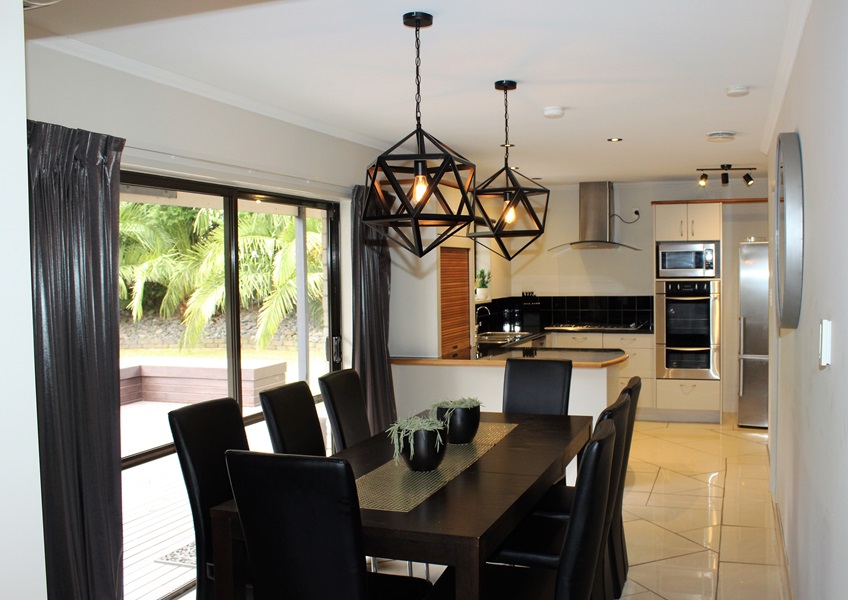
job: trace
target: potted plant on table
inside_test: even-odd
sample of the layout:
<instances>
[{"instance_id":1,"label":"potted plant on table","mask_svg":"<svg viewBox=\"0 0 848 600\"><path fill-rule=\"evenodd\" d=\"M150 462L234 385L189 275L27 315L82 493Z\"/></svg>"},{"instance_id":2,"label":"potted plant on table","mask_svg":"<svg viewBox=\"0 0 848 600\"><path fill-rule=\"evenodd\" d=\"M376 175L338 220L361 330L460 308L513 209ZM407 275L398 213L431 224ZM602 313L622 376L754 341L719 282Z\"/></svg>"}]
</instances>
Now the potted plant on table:
<instances>
[{"instance_id":1,"label":"potted plant on table","mask_svg":"<svg viewBox=\"0 0 848 600\"><path fill-rule=\"evenodd\" d=\"M475 278L475 296L477 300L486 300L489 298L489 294L490 272L482 268L477 271Z\"/></svg>"},{"instance_id":2,"label":"potted plant on table","mask_svg":"<svg viewBox=\"0 0 848 600\"><path fill-rule=\"evenodd\" d=\"M431 416L445 423L447 428L447 442L454 444L463 444L470 443L474 438L479 427L481 402L475 397L464 397L457 400L443 400L431 406Z\"/></svg>"},{"instance_id":3,"label":"potted plant on table","mask_svg":"<svg viewBox=\"0 0 848 600\"><path fill-rule=\"evenodd\" d=\"M415 416L399 419L389 427L386 431L394 446L394 459L396 463L402 457L412 471L430 471L436 469L443 459L445 450L445 440L443 436L446 426L444 422L434 418Z\"/></svg>"}]
</instances>

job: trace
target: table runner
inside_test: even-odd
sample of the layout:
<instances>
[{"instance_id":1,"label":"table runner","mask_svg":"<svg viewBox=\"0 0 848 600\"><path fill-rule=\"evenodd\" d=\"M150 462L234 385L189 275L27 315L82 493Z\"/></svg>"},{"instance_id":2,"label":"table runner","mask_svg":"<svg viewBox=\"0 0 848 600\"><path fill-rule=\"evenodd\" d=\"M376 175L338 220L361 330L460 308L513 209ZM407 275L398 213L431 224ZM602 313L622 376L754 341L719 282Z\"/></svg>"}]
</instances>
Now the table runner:
<instances>
[{"instance_id":1,"label":"table runner","mask_svg":"<svg viewBox=\"0 0 848 600\"><path fill-rule=\"evenodd\" d=\"M417 472L411 470L402 459L397 464L392 460L357 479L356 482L361 509L408 512L412 510L472 464L506 436L518 424L510 423L496 423L482 422L473 441L468 444L449 444L442 462L435 471Z\"/></svg>"}]
</instances>

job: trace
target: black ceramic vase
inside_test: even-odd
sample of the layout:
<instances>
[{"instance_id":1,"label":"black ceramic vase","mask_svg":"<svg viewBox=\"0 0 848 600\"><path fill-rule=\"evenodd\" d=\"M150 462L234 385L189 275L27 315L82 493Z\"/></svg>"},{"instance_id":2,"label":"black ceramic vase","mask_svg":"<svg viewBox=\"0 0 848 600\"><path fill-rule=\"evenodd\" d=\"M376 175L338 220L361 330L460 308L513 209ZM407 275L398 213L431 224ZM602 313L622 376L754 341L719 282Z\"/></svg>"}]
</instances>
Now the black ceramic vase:
<instances>
[{"instance_id":1,"label":"black ceramic vase","mask_svg":"<svg viewBox=\"0 0 848 600\"><path fill-rule=\"evenodd\" d=\"M437 431L419 430L413 433L412 443L414 450L410 459L410 448L407 439L405 442L401 454L409 468L414 471L431 471L436 469L443 459L446 447L444 428L441 432L441 442L437 450L436 445Z\"/></svg>"},{"instance_id":2,"label":"black ceramic vase","mask_svg":"<svg viewBox=\"0 0 848 600\"><path fill-rule=\"evenodd\" d=\"M452 444L466 444L472 442L478 430L480 422L480 406L470 408L457 408L453 410L448 424L447 441ZM444 408L437 408L437 419L445 421L445 415L448 409Z\"/></svg>"}]
</instances>

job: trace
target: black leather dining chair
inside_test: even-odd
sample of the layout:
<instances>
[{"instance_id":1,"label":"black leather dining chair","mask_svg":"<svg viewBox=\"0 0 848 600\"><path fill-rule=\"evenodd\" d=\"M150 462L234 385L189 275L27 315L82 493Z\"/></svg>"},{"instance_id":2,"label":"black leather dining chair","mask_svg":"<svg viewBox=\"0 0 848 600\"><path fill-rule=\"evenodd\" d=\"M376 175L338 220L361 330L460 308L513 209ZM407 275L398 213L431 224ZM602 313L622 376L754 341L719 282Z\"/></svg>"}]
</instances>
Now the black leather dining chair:
<instances>
[{"instance_id":1,"label":"black leather dining chair","mask_svg":"<svg viewBox=\"0 0 848 600\"><path fill-rule=\"evenodd\" d=\"M260 404L264 413L273 449L276 453L325 456L326 450L320 423L311 391L307 383L302 380L264 391L259 393Z\"/></svg>"},{"instance_id":2,"label":"black leather dining chair","mask_svg":"<svg viewBox=\"0 0 848 600\"><path fill-rule=\"evenodd\" d=\"M568 360L526 359L507 359L504 378L503 407L504 412L563 415L568 414L568 409L572 371L572 362Z\"/></svg>"},{"instance_id":3,"label":"black leather dining chair","mask_svg":"<svg viewBox=\"0 0 848 600\"><path fill-rule=\"evenodd\" d=\"M345 369L329 373L319 378L319 385L333 433L334 450L338 452L370 437L371 433L363 391L359 374L353 369Z\"/></svg>"},{"instance_id":4,"label":"black leather dining chair","mask_svg":"<svg viewBox=\"0 0 848 600\"><path fill-rule=\"evenodd\" d=\"M237 402L231 398L222 398L189 405L169 412L168 417L178 457L186 486L194 524L196 543L197 584L196 595L197 600L215 600L214 573L212 567L212 536L210 508L233 498L225 460L225 452L230 449L248 450L248 445L241 413Z\"/></svg>"},{"instance_id":5,"label":"black leather dining chair","mask_svg":"<svg viewBox=\"0 0 848 600\"><path fill-rule=\"evenodd\" d=\"M629 568L622 513L627 470L639 398L641 391L641 377L633 376L622 391L630 393L630 402L625 437L622 463L608 541L609 560L611 564L613 596L618 599L623 592ZM569 519L573 488L562 485L552 487L535 508L535 514L563 519Z\"/></svg>"},{"instance_id":6,"label":"black leather dining chair","mask_svg":"<svg viewBox=\"0 0 848 600\"><path fill-rule=\"evenodd\" d=\"M547 516L540 510L535 511L518 525L513 532L491 558L494 562L531 567L553 569L557 568L562 547L573 518L575 496L579 485L579 480L574 487L558 484L551 487L540 504L562 502L569 509L569 517L565 519ZM611 481L608 492L606 517L603 527L603 543L595 574L595 582L591 596L593 600L613 600L613 589L611 565L608 548L608 541L623 460L630 403L629 391L622 391L615 403L605 409L599 417L597 427L607 421L613 424L616 432L611 469Z\"/></svg>"},{"instance_id":7,"label":"black leather dining chair","mask_svg":"<svg viewBox=\"0 0 848 600\"><path fill-rule=\"evenodd\" d=\"M612 420L605 420L598 423L590 440L585 447L576 482L572 518L566 531L554 568L518 567L501 564L486 564L483 570L482 599L489 600L520 599L525 600L590 600L604 540L604 527L606 519L616 434ZM454 588L455 584L453 568L448 568L436 583L429 600L449 600L455 597Z\"/></svg>"},{"instance_id":8,"label":"black leather dining chair","mask_svg":"<svg viewBox=\"0 0 848 600\"><path fill-rule=\"evenodd\" d=\"M622 513L627 469L635 424L637 407L642 385L640 376L633 376L623 390L630 392L630 404L624 454L616 500L616 504L613 510L613 519L610 530L609 549L612 574L614 598L619 598L623 592L627 577L629 566Z\"/></svg>"},{"instance_id":9,"label":"black leather dining chair","mask_svg":"<svg viewBox=\"0 0 848 600\"><path fill-rule=\"evenodd\" d=\"M361 558L364 554L359 502L354 476L350 466L344 459L237 451L229 451L226 457L232 489L243 531L253 583L254 600L297 598L316 600L376 600L423 599L433 587L424 579L369 572Z\"/></svg>"}]
</instances>

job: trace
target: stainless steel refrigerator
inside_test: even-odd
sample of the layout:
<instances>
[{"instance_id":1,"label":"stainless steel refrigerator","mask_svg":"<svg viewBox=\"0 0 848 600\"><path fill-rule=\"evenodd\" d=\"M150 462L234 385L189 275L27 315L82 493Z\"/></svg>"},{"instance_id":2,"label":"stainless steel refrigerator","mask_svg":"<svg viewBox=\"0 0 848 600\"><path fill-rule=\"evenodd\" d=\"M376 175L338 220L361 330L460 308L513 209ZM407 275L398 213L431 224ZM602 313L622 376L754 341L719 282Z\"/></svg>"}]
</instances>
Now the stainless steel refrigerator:
<instances>
[{"instance_id":1,"label":"stainless steel refrigerator","mask_svg":"<svg viewBox=\"0 0 848 600\"><path fill-rule=\"evenodd\" d=\"M740 244L739 257L739 382L738 424L743 426L760 427L768 427L768 366L769 334L768 289L769 279L767 242L745 242Z\"/></svg>"}]
</instances>

